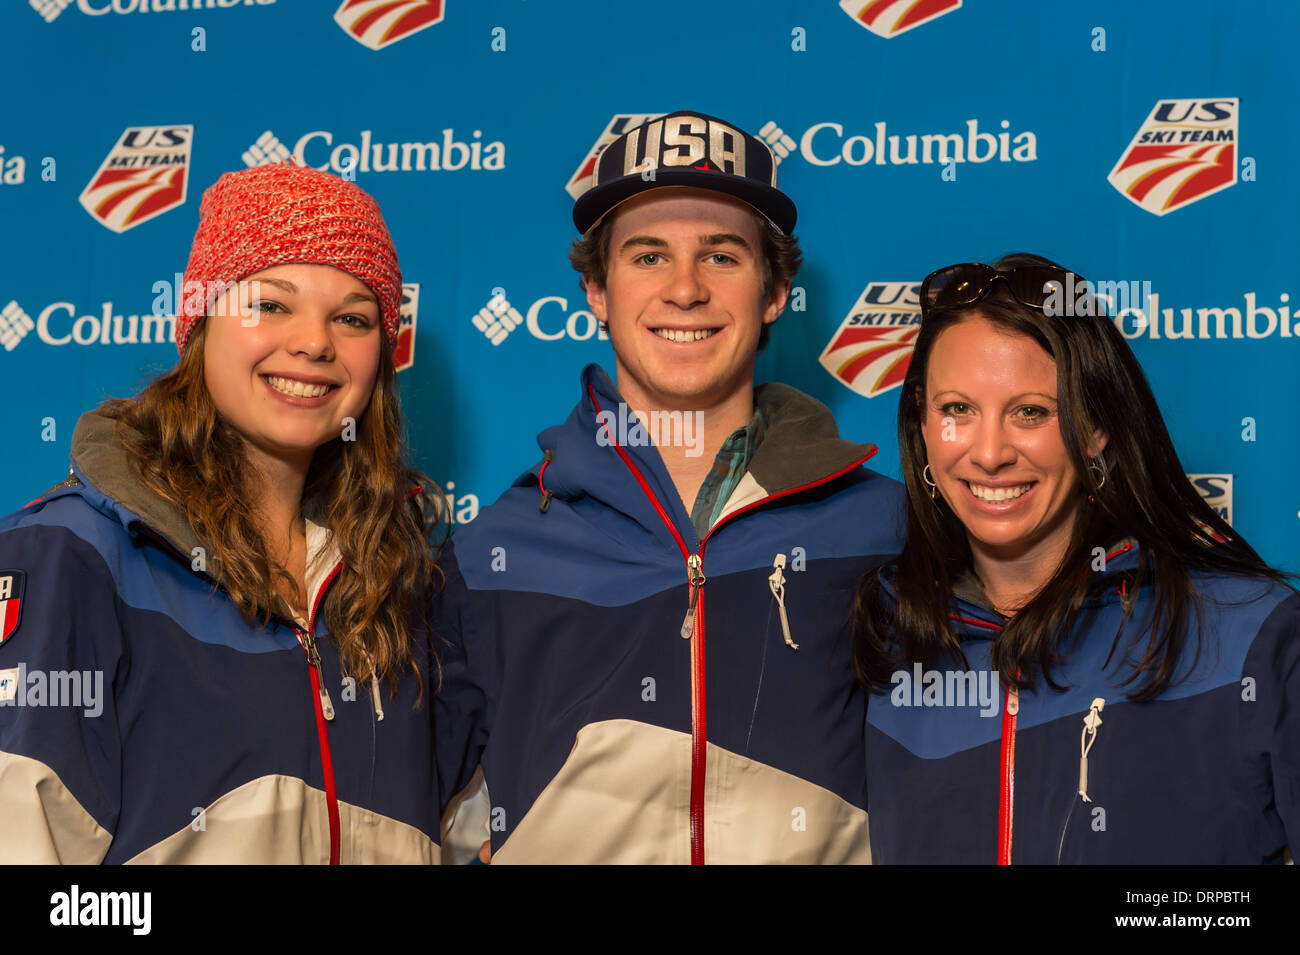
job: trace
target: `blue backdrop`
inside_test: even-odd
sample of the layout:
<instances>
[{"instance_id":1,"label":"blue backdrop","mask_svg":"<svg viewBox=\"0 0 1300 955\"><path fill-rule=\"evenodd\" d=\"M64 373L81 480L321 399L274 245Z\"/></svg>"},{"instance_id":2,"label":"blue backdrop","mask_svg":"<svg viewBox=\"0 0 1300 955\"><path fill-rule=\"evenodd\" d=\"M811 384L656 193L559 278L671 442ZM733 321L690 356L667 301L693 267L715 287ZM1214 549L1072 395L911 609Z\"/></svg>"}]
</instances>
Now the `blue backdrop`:
<instances>
[{"instance_id":1,"label":"blue backdrop","mask_svg":"<svg viewBox=\"0 0 1300 955\"><path fill-rule=\"evenodd\" d=\"M538 458L534 433L568 414L585 362L613 363L566 260L572 199L602 138L650 115L685 108L720 116L763 136L781 159L779 184L797 201L806 268L758 366L758 380L785 380L830 404L847 436L880 444L876 467L898 476L893 419L915 319L915 284L934 267L1022 250L1041 252L1110 287L1120 322L1150 378L1188 472L1270 562L1300 571L1300 430L1291 403L1300 363L1296 231L1297 76L1291 54L1300 8L1284 2L1044 3L1039 0L838 0L621 3L570 0L7 0L0 13L0 395L5 413L0 511L12 511L63 478L75 418L108 396L128 395L176 360L166 296L187 258L201 194L222 172L287 156L352 176L378 200L396 241L408 290L403 346L414 351L400 378L417 464L445 486L463 523Z\"/></svg>"}]
</instances>

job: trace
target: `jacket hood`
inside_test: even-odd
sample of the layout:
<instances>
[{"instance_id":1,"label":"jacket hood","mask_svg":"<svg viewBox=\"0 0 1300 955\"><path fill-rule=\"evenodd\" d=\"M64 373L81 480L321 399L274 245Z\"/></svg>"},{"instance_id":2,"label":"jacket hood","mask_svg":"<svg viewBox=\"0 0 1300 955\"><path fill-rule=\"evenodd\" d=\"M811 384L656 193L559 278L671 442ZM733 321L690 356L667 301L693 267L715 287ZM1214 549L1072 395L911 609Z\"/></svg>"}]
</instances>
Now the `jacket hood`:
<instances>
[{"instance_id":1,"label":"jacket hood","mask_svg":"<svg viewBox=\"0 0 1300 955\"><path fill-rule=\"evenodd\" d=\"M537 439L545 459L515 482L516 487L539 483L544 494L572 502L587 496L636 519L651 530L663 524L644 493L635 493L639 481L620 453L624 453L679 529L688 530L692 524L660 455L649 441L634 431L635 420L611 379L599 365L590 364L581 372L582 396L565 423L542 430ZM854 443L841 439L832 414L824 404L786 385L773 383L756 386L755 403L763 412L767 430L751 461L749 472L767 495L778 494L816 483L857 466L876 453L875 445ZM682 421L682 435L689 440L695 434L693 421ZM616 448L609 440L606 423L619 444Z\"/></svg>"},{"instance_id":2,"label":"jacket hood","mask_svg":"<svg viewBox=\"0 0 1300 955\"><path fill-rule=\"evenodd\" d=\"M121 523L129 532L138 533L142 525L184 555L189 555L200 543L183 512L142 483L133 468L132 457L118 437L118 422L97 411L90 411L81 416L74 431L71 445L72 475L98 492L97 497L87 492L82 495L92 506Z\"/></svg>"},{"instance_id":3,"label":"jacket hood","mask_svg":"<svg viewBox=\"0 0 1300 955\"><path fill-rule=\"evenodd\" d=\"M201 542L183 512L144 484L139 478L132 463L133 458L118 436L119 422L96 411L82 414L74 430L71 448L72 468L69 479L42 496L41 501L68 494L78 494L90 506L119 523L132 537L144 533L175 550L177 559L189 564L196 548L202 547L206 554L206 570L196 572L214 581L220 579L220 558ZM306 523L308 607L314 606L319 592L331 576L329 572L340 560L337 546L326 529L316 524L308 516ZM298 619L288 603L281 598L275 610L287 620ZM124 423L121 428L136 433Z\"/></svg>"}]
</instances>

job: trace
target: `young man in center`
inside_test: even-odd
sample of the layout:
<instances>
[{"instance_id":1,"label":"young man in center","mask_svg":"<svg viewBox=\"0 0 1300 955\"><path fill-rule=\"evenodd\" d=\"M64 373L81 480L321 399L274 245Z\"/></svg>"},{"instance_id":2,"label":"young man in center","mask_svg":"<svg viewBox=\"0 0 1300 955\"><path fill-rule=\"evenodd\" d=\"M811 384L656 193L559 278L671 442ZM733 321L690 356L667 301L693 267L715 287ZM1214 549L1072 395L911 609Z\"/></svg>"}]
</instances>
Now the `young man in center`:
<instances>
[{"instance_id":1,"label":"young man in center","mask_svg":"<svg viewBox=\"0 0 1300 955\"><path fill-rule=\"evenodd\" d=\"M902 486L863 467L876 448L841 440L828 408L787 385L753 385L755 358L784 307L799 260L794 204L776 188L774 156L763 142L714 117L682 111L630 130L605 148L592 187L574 205L574 222L583 237L570 252L594 314L607 326L616 361L613 381L595 364L583 370L579 401L565 422L538 435L542 459L476 520L458 531L443 563L447 579L436 626L446 641L443 683L436 697L437 751L445 806L482 761L491 805L493 863L840 863L869 861L864 792L864 696L855 688L845 627L857 577L900 549Z\"/></svg>"}]
</instances>

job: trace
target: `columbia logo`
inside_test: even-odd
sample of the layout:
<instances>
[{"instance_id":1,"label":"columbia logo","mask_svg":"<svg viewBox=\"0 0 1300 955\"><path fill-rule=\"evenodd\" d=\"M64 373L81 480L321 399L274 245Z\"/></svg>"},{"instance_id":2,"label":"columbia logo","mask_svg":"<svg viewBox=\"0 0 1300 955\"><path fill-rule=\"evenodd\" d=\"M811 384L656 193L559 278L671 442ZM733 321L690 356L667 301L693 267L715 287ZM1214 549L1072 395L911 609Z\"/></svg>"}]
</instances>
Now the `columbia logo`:
<instances>
[{"instance_id":1,"label":"columbia logo","mask_svg":"<svg viewBox=\"0 0 1300 955\"><path fill-rule=\"evenodd\" d=\"M34 328L34 322L15 300L11 300L0 312L0 342L6 351L12 351L20 342L24 336Z\"/></svg>"},{"instance_id":2,"label":"columbia logo","mask_svg":"<svg viewBox=\"0 0 1300 955\"><path fill-rule=\"evenodd\" d=\"M241 156L247 166L252 167L281 162L290 158L291 153L273 134L270 130L266 130Z\"/></svg>"},{"instance_id":3,"label":"columbia logo","mask_svg":"<svg viewBox=\"0 0 1300 955\"><path fill-rule=\"evenodd\" d=\"M759 131L759 137L771 147L778 165L783 159L788 157L796 148L796 142L772 121L768 121Z\"/></svg>"},{"instance_id":4,"label":"columbia logo","mask_svg":"<svg viewBox=\"0 0 1300 955\"><path fill-rule=\"evenodd\" d=\"M52 22L71 4L72 0L29 0L30 6L48 22Z\"/></svg>"},{"instance_id":5,"label":"columbia logo","mask_svg":"<svg viewBox=\"0 0 1300 955\"><path fill-rule=\"evenodd\" d=\"M523 323L523 318L505 297L504 290L494 289L494 294L487 304L472 317L473 325L482 332L494 346L504 341L509 334Z\"/></svg>"}]
</instances>

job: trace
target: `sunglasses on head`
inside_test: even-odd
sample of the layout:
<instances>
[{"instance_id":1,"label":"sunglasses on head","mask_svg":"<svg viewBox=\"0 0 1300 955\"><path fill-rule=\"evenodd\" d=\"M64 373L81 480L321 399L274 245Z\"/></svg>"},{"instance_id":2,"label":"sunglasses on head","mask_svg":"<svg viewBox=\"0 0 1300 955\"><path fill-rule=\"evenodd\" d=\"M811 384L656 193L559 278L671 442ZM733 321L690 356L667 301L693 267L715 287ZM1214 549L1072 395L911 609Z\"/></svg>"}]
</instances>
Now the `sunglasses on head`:
<instances>
[{"instance_id":1,"label":"sunglasses on head","mask_svg":"<svg viewBox=\"0 0 1300 955\"><path fill-rule=\"evenodd\" d=\"M974 304L990 295L998 281L1002 281L1015 299L1024 306L1042 311L1049 298L1055 294L1058 304L1063 294L1072 294L1072 289L1084 287L1084 279L1060 267L1034 265L1018 266L1003 270L979 263L964 263L946 267L931 273L921 284L920 301L923 316L934 308L957 307Z\"/></svg>"}]
</instances>

